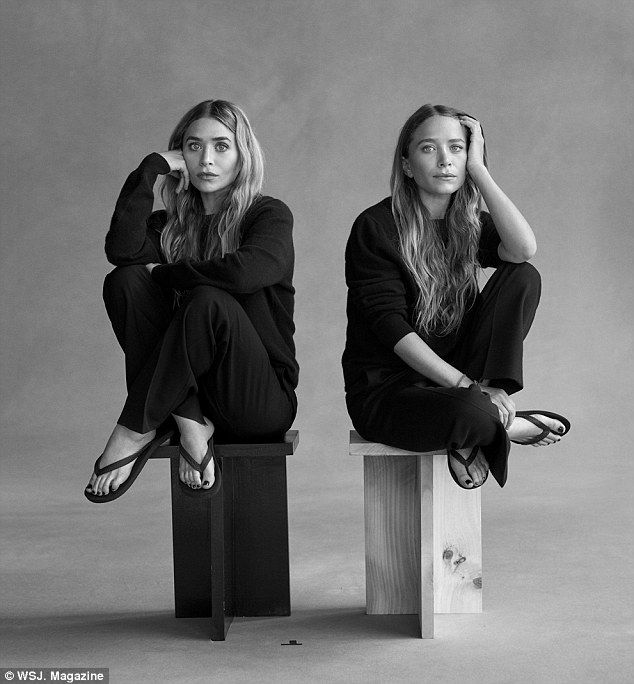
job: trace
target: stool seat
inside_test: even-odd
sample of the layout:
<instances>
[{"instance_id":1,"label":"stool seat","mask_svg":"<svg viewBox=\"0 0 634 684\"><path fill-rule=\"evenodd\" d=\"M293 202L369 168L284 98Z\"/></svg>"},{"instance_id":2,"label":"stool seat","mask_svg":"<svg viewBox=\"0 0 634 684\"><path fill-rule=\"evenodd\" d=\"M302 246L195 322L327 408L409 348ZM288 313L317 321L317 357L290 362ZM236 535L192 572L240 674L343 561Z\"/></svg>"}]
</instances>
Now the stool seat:
<instances>
[{"instance_id":1,"label":"stool seat","mask_svg":"<svg viewBox=\"0 0 634 684\"><path fill-rule=\"evenodd\" d=\"M299 433L295 430L286 433L282 441L270 443L213 444L222 469L222 487L214 497L199 499L187 496L179 486L178 442L158 448L152 458L170 458L174 570L175 617L211 617L211 640L224 641L234 616L290 616L289 550L286 475L286 456L295 453L299 440Z\"/></svg>"},{"instance_id":2,"label":"stool seat","mask_svg":"<svg viewBox=\"0 0 634 684\"><path fill-rule=\"evenodd\" d=\"M364 503L366 566L366 613L371 614L418 614L422 638L434 638L434 613L482 613L481 489L465 490L457 486L448 472L446 451L414 452L364 440L356 431L350 431L349 454L364 457Z\"/></svg>"}]
</instances>

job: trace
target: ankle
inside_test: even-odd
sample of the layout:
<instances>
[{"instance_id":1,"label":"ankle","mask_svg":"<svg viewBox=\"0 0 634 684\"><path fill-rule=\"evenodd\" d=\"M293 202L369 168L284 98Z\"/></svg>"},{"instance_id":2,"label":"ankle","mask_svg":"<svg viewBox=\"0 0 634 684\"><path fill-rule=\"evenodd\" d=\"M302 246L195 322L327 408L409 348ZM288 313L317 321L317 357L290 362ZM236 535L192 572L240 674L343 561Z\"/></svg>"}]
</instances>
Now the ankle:
<instances>
[{"instance_id":1,"label":"ankle","mask_svg":"<svg viewBox=\"0 0 634 684\"><path fill-rule=\"evenodd\" d=\"M129 442L138 443L146 442L152 439L156 433L155 429L146 433L140 433L132 430L120 424L116 424L112 434L113 438L122 439Z\"/></svg>"}]
</instances>

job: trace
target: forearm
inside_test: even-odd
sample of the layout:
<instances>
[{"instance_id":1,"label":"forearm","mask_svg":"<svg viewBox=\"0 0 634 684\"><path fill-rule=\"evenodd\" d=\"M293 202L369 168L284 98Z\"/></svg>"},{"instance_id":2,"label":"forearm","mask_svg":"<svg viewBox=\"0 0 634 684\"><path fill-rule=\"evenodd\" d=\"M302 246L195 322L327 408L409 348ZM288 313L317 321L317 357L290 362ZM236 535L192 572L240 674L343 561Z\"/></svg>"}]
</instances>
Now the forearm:
<instances>
[{"instance_id":1,"label":"forearm","mask_svg":"<svg viewBox=\"0 0 634 684\"><path fill-rule=\"evenodd\" d=\"M468 171L481 193L501 239L499 254L503 260L518 263L531 259L536 254L536 239L530 226L519 210L495 182L486 168L482 165Z\"/></svg>"},{"instance_id":2,"label":"forearm","mask_svg":"<svg viewBox=\"0 0 634 684\"><path fill-rule=\"evenodd\" d=\"M463 374L440 357L415 333L410 333L397 342L393 351L409 366L427 378L441 386L448 387L468 387L472 381Z\"/></svg>"},{"instance_id":3,"label":"forearm","mask_svg":"<svg viewBox=\"0 0 634 684\"><path fill-rule=\"evenodd\" d=\"M157 255L154 246L149 243L146 236L147 221L152 212L154 198L153 187L157 177L169 170L169 166L159 154L152 154L144 158L138 168L129 175L119 195L106 239L106 254L109 260L116 265L131 262L156 261Z\"/></svg>"}]
</instances>

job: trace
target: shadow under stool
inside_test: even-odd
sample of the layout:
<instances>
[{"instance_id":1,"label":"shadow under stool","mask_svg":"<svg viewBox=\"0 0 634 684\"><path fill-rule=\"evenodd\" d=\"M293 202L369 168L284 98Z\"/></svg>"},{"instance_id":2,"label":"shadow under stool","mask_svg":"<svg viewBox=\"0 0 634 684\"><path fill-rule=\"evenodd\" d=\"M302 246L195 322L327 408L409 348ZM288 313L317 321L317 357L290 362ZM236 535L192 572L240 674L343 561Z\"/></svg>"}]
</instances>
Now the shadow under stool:
<instances>
[{"instance_id":1,"label":"shadow under stool","mask_svg":"<svg viewBox=\"0 0 634 684\"><path fill-rule=\"evenodd\" d=\"M179 459L177 441L156 450L152 458L169 458L171 462L171 483L175 608L175 618L211 617L211 640L224 641L232 619L237 616L290 616L290 600L286 457L294 453L299 441L299 432L294 430L286 433L283 442L254 444L215 444L214 448L222 470L222 487L215 496L205 499L197 499L187 496L178 485Z\"/></svg>"},{"instance_id":2,"label":"shadow under stool","mask_svg":"<svg viewBox=\"0 0 634 684\"><path fill-rule=\"evenodd\" d=\"M366 583L366 614L418 614L422 638L434 638L434 613L482 613L481 489L465 490L457 486L448 471L446 450L418 453L364 440L354 431L350 431L349 455L363 456Z\"/></svg>"}]
</instances>

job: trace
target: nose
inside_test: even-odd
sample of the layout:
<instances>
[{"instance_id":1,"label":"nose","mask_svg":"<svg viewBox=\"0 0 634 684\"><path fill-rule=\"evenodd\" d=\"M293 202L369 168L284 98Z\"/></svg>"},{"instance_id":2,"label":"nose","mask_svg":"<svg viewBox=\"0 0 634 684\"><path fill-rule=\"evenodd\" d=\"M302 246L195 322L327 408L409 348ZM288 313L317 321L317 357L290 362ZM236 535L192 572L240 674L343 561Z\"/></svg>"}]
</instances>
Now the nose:
<instances>
[{"instance_id":1,"label":"nose","mask_svg":"<svg viewBox=\"0 0 634 684\"><path fill-rule=\"evenodd\" d=\"M212 151L210 147L205 146L201 152L199 164L203 167L210 165L214 165Z\"/></svg>"},{"instance_id":2,"label":"nose","mask_svg":"<svg viewBox=\"0 0 634 684\"><path fill-rule=\"evenodd\" d=\"M449 167L453 164L452 163L447 153L443 151L439 151L438 162L438 166L441 168L445 168Z\"/></svg>"}]
</instances>

